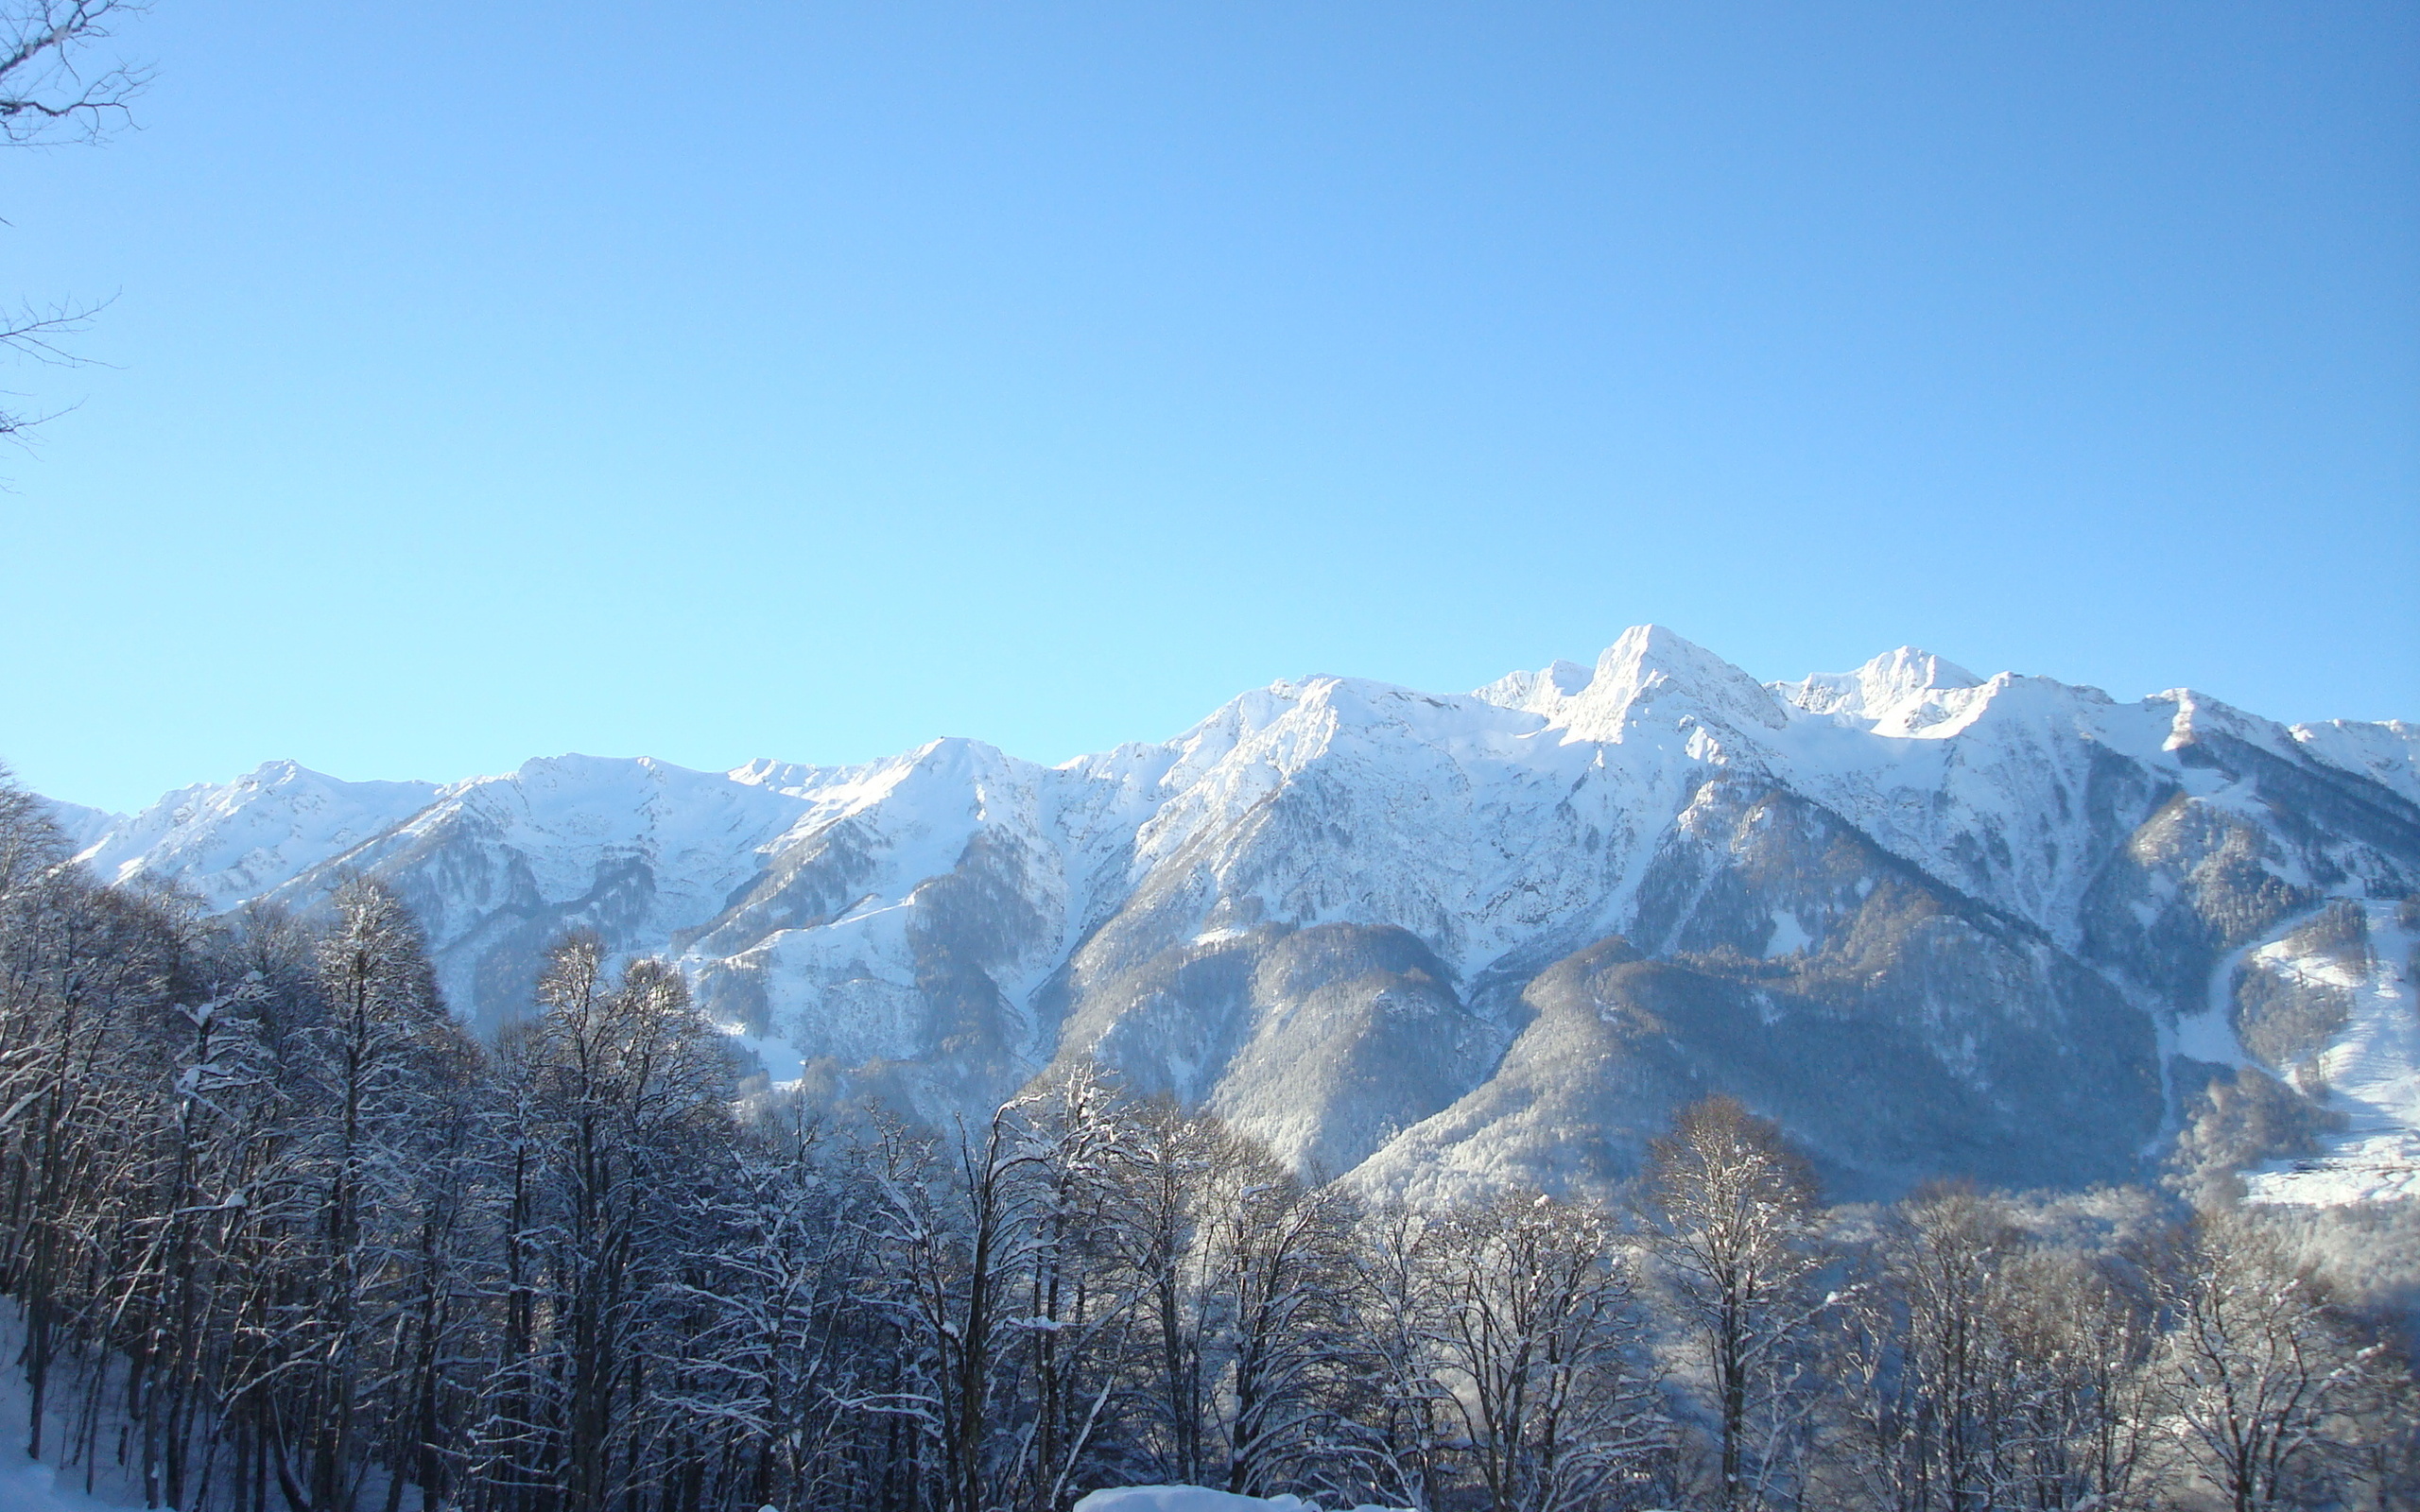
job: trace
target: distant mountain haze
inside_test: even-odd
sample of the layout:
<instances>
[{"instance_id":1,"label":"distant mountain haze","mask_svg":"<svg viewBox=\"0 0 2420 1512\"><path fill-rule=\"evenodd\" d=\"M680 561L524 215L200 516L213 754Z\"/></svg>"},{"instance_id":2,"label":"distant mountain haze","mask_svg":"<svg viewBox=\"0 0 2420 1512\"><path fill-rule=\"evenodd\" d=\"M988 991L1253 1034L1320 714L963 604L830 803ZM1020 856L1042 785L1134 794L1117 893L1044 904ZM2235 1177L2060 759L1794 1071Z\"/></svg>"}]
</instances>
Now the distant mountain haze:
<instances>
[{"instance_id":1,"label":"distant mountain haze","mask_svg":"<svg viewBox=\"0 0 2420 1512\"><path fill-rule=\"evenodd\" d=\"M132 816L55 805L84 864L108 881L173 880L219 911L257 899L310 910L351 874L383 878L420 914L453 1006L489 1026L526 1013L543 951L566 929L596 929L615 951L669 955L769 1078L838 1108L875 1099L936 1121L989 1108L1055 1064L1089 1056L1134 1085L1215 1109L1305 1172L1421 1199L1515 1184L1590 1189L1624 1177L1677 1106L1718 1090L1781 1122L1841 1197L1887 1196L1937 1175L2021 1187L2139 1179L2175 1154L2243 1167L2255 1199L2325 1203L2420 1193L2420 1010L2412 986L2420 913L2420 728L2402 722L2283 726L2180 689L2130 703L2042 677L1979 676L1904 647L1852 672L1766 685L1666 629L1630 629L1589 668L1564 662L1455 696L1323 676L1245 693L1176 739L1040 766L960 738L854 768L758 762L725 773L570 755L451 784L340 782L286 763L172 793Z\"/></svg>"}]
</instances>

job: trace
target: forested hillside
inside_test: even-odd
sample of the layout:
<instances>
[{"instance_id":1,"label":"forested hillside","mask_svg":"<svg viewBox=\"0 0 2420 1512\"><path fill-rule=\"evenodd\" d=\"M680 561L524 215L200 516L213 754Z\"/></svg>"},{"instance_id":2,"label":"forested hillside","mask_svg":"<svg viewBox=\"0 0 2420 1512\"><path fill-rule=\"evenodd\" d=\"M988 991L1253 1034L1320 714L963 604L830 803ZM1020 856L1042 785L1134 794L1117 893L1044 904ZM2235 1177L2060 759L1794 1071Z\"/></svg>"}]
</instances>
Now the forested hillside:
<instances>
[{"instance_id":1,"label":"forested hillside","mask_svg":"<svg viewBox=\"0 0 2420 1512\"><path fill-rule=\"evenodd\" d=\"M1057 1511L1098 1486L1171 1482L1473 1512L1677 1506L1936 1509L2410 1506L2417 1490L2412 1383L2392 1316L2411 1236L2402 1210L2340 1213L2325 1234L2238 1208L2225 1169L2205 1163L2177 1188L2029 1196L1937 1182L1887 1208L1826 1209L1810 1167L1772 1125L1720 1096L1683 1108L1633 1183L1599 1201L1512 1190L1421 1211L1313 1184L1211 1114L1123 1091L1097 1068L1061 1066L986 1121L932 1129L882 1114L827 1125L791 1095L735 1096L735 1052L662 960L614 961L592 935L559 939L520 1022L481 1041L441 1001L422 929L390 891L355 881L308 919L259 906L214 916L169 889L98 885L76 866L39 799L0 787L0 1286L22 1316L30 1452L130 1476L152 1503L193 1512L832 1508Z\"/></svg>"}]
</instances>

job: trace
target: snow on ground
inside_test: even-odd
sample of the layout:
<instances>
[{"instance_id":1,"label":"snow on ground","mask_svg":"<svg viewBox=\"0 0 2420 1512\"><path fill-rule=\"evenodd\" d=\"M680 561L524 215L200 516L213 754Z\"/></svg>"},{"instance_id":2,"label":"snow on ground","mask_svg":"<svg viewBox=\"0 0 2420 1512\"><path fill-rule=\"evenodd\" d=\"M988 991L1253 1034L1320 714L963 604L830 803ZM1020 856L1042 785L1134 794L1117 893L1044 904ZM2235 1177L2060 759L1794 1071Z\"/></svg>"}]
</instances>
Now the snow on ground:
<instances>
[{"instance_id":1,"label":"snow on ground","mask_svg":"<svg viewBox=\"0 0 2420 1512\"><path fill-rule=\"evenodd\" d=\"M63 1469L32 1460L24 1452L29 1425L30 1393L26 1374L19 1365L25 1344L22 1316L14 1302L0 1301L0 1512L112 1512L144 1505L139 1485L113 1465L102 1464L88 1475L94 1493L87 1493L88 1470L83 1465ZM45 1452L55 1455L57 1446L67 1441L78 1400L73 1372L61 1366L45 1410Z\"/></svg>"},{"instance_id":2,"label":"snow on ground","mask_svg":"<svg viewBox=\"0 0 2420 1512\"><path fill-rule=\"evenodd\" d=\"M2370 954L2364 968L2356 970L2314 959L2296 960L2295 969L2350 988L2353 1001L2343 1029L2313 1063L2328 1089L2327 1106L2347 1117L2347 1127L2318 1156L2274 1165L2246 1176L2247 1194L2252 1201L2329 1207L2374 1201L2420 1199L2420 996L2411 978L2417 939L2398 924L2396 903L2376 902L2365 905Z\"/></svg>"},{"instance_id":3,"label":"snow on ground","mask_svg":"<svg viewBox=\"0 0 2420 1512\"><path fill-rule=\"evenodd\" d=\"M773 1087L796 1086L804 1075L804 1058L792 1041L786 1039L758 1037L749 1033L741 1025L717 1025L735 1046L753 1056Z\"/></svg>"},{"instance_id":4,"label":"snow on ground","mask_svg":"<svg viewBox=\"0 0 2420 1512\"><path fill-rule=\"evenodd\" d=\"M2241 946L2224 955L2212 972L2202 1012L2178 1018L2173 1027L2173 1039L2162 1053L2180 1055L2201 1062L2240 1068L2253 1063L2240 1045L2233 1022L2232 1005L2237 977L2246 957L2298 927L2309 915L2301 915L2265 937Z\"/></svg>"},{"instance_id":5,"label":"snow on ground","mask_svg":"<svg viewBox=\"0 0 2420 1512\"><path fill-rule=\"evenodd\" d=\"M116 1512L119 1504L82 1493L82 1471L70 1469L64 1476L67 1485L60 1485L61 1476L53 1467L26 1459L20 1451L10 1450L0 1455L0 1512Z\"/></svg>"},{"instance_id":6,"label":"snow on ground","mask_svg":"<svg viewBox=\"0 0 2420 1512\"><path fill-rule=\"evenodd\" d=\"M1289 1495L1262 1499L1201 1487L1181 1486L1155 1486L1094 1490L1077 1503L1073 1512L1321 1512L1318 1503ZM1354 1512L1389 1512L1385 1509L1364 1506Z\"/></svg>"}]
</instances>

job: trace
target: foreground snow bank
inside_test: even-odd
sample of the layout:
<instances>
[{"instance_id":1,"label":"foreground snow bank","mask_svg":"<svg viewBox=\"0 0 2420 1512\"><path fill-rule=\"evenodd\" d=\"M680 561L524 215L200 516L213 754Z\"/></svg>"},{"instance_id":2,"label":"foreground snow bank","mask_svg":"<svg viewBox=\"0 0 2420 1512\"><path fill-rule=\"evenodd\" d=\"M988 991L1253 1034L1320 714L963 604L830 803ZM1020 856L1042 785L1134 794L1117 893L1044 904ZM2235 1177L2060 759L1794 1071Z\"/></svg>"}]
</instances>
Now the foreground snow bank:
<instances>
[{"instance_id":1,"label":"foreground snow bank","mask_svg":"<svg viewBox=\"0 0 2420 1512\"><path fill-rule=\"evenodd\" d=\"M1267 1499L1238 1495L1202 1487L1180 1486L1156 1486L1100 1489L1088 1494L1077 1503L1073 1512L1322 1512L1318 1504L1288 1494ZM1353 1512L1394 1512L1390 1509L1364 1506Z\"/></svg>"},{"instance_id":2,"label":"foreground snow bank","mask_svg":"<svg viewBox=\"0 0 2420 1512\"><path fill-rule=\"evenodd\" d=\"M28 1430L31 1400L26 1375L17 1363L24 1358L25 1337L21 1312L13 1301L0 1300L0 1512L116 1512L144 1505L140 1490L118 1467L103 1465L89 1477L97 1494L86 1494L87 1470L81 1466L63 1469L29 1459L23 1452ZM53 1447L70 1442L78 1399L63 1369L48 1399L43 1442Z\"/></svg>"},{"instance_id":3,"label":"foreground snow bank","mask_svg":"<svg viewBox=\"0 0 2420 1512\"><path fill-rule=\"evenodd\" d=\"M49 1466L26 1459L21 1452L9 1452L0 1457L0 1512L117 1512L116 1504L56 1484L59 1472ZM69 1472L69 1479L79 1488L83 1478L80 1470Z\"/></svg>"}]
</instances>

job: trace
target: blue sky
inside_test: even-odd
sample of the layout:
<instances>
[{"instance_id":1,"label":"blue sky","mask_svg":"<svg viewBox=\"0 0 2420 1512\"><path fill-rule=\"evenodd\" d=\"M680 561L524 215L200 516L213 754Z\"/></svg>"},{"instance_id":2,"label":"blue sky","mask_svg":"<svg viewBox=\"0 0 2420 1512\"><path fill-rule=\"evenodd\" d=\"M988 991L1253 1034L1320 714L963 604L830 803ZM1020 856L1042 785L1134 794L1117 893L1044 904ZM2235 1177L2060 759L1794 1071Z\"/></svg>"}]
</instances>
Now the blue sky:
<instances>
[{"instance_id":1,"label":"blue sky","mask_svg":"<svg viewBox=\"0 0 2420 1512\"><path fill-rule=\"evenodd\" d=\"M116 808L284 755L346 777L459 777L568 749L725 766L757 755L842 762L966 733L1041 760L1176 731L1246 686L1326 670L1450 690L1602 646L1629 623L1661 621L1767 679L1846 667L1896 644L2138 695L2182 682L2282 718L2420 716L2420 13L2409 5L723 5L344 6L163 0L121 42L158 69L135 132L106 147L0 157L2 288L33 297L117 296L82 350L107 366L0 374L38 408L73 403L0 495L0 754L43 792Z\"/></svg>"}]
</instances>

